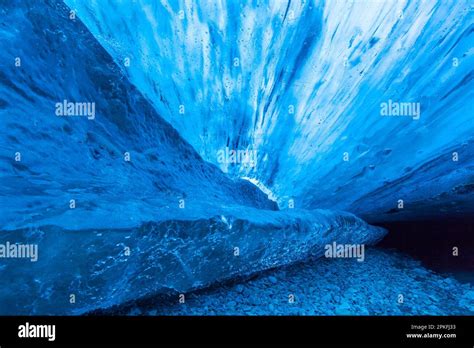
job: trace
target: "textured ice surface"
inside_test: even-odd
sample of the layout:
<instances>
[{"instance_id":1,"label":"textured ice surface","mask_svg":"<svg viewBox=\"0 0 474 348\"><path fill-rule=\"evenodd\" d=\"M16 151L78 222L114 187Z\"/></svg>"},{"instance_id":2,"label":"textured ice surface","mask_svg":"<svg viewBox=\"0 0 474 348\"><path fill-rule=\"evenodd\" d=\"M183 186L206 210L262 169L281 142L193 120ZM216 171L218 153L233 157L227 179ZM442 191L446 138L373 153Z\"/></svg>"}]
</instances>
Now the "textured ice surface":
<instances>
[{"instance_id":1,"label":"textured ice surface","mask_svg":"<svg viewBox=\"0 0 474 348\"><path fill-rule=\"evenodd\" d=\"M6 260L0 269L0 277L8 286L0 287L0 314L75 314L119 304L155 294L166 293L183 293L193 289L207 286L217 281L245 275L312 257L318 257L324 255L324 245L332 243L375 243L385 235L385 229L370 226L358 218L348 213L335 213L323 210L307 212L273 212L244 208L227 215L203 217L193 220L177 220L146 223L138 228L70 231L49 226L41 228L2 232L1 240L14 240L21 243L38 243L39 257L37 262L16 259ZM74 294L77 302L73 305L69 304L69 294Z\"/></svg>"},{"instance_id":2,"label":"textured ice surface","mask_svg":"<svg viewBox=\"0 0 474 348\"><path fill-rule=\"evenodd\" d=\"M0 37L3 37L0 58L4 65L0 71L0 118L0 162L2 190L0 198L1 207L0 222L3 229L10 229L49 224L71 229L137 226L143 222L158 219L168 219L184 214L179 204L182 198L187 211L198 217L211 206L244 205L256 208L275 209L275 204L250 183L244 180L232 181L214 166L203 161L193 148L186 143L171 126L162 119L136 89L124 77L107 54L80 22L68 19L69 11L64 4L53 2L49 5L32 2L11 3L1 7ZM55 115L55 104L64 100L79 102L95 102L95 119L90 120L85 117L59 117ZM21 67L14 67L14 57L21 57ZM69 209L72 198L76 203L76 209ZM130 153L130 161L125 161L125 153ZM21 161L15 160L18 153Z\"/></svg>"},{"instance_id":3,"label":"textured ice surface","mask_svg":"<svg viewBox=\"0 0 474 348\"><path fill-rule=\"evenodd\" d=\"M252 1L188 1L134 2L66 0L131 81L155 107L203 157L232 175L251 178L271 191L284 208L292 197L298 207L341 209L359 214L371 221L412 218L426 218L474 213L474 136L472 26L474 13L471 1ZM258 164L255 168L218 162L217 150L225 148L257 150ZM416 120L411 117L382 117L380 104L388 101L421 103L421 116ZM397 201L404 200L404 209L399 211ZM458 154L459 161L452 161L454 151ZM131 66L123 66L128 57ZM181 104L186 112L179 114ZM349 161L342 160L346 152Z\"/></svg>"}]
</instances>

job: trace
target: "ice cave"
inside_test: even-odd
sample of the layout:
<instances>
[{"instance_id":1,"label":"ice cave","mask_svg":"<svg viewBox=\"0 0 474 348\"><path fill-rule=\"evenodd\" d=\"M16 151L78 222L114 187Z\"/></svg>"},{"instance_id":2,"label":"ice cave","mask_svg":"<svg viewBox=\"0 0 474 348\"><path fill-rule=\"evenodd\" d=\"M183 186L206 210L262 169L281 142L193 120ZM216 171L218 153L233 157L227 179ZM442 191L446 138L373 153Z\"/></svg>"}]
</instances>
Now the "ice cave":
<instances>
[{"instance_id":1,"label":"ice cave","mask_svg":"<svg viewBox=\"0 0 474 348\"><path fill-rule=\"evenodd\" d=\"M401 1L291 0L265 1L139 0L133 1L29 0L0 4L0 229L0 315L71 315L94 314L161 315L474 315L474 6L472 1Z\"/></svg>"}]
</instances>

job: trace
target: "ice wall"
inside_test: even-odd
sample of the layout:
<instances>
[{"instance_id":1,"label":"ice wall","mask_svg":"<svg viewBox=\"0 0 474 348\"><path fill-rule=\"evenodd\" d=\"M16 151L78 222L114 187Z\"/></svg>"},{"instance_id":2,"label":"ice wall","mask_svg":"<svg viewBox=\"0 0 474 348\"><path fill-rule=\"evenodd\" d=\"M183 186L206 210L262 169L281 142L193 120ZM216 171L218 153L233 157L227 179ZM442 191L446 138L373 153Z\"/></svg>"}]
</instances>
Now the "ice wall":
<instances>
[{"instance_id":1,"label":"ice wall","mask_svg":"<svg viewBox=\"0 0 474 348\"><path fill-rule=\"evenodd\" d=\"M134 87L126 79L107 54L79 21L69 20L69 10L61 2L43 3L26 2L20 5L3 6L0 33L2 40L0 80L0 116L2 120L0 131L1 180L2 184L0 224L3 229L11 229L48 224L52 224L70 229L136 226L145 221L172 218L195 210L197 216L209 206L232 205L244 205L256 208L275 209L275 204L249 182L242 180L232 181L216 167L203 161L195 151L168 123L164 121ZM56 104L66 102L95 103L95 117L56 116ZM71 200L75 201L75 208L71 210ZM16 67L17 57L21 65Z\"/></svg>"}]
</instances>

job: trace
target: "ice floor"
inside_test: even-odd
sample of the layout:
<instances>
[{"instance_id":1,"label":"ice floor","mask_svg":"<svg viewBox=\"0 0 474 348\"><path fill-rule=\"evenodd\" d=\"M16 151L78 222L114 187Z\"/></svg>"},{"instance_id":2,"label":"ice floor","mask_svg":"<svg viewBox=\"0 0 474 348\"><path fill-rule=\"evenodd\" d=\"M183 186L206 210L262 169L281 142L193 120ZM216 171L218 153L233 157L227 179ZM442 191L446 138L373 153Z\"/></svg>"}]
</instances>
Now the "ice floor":
<instances>
[{"instance_id":1,"label":"ice floor","mask_svg":"<svg viewBox=\"0 0 474 348\"><path fill-rule=\"evenodd\" d=\"M149 298L127 306L117 307L106 313L134 315L470 315L474 314L474 286L469 283L462 283L450 276L437 274L424 267L417 261L404 254L378 248L371 248L366 251L366 262L358 262L354 259L321 259L294 265L266 272L244 282L222 284L213 288L186 294L183 302L178 295L168 298Z\"/></svg>"}]
</instances>

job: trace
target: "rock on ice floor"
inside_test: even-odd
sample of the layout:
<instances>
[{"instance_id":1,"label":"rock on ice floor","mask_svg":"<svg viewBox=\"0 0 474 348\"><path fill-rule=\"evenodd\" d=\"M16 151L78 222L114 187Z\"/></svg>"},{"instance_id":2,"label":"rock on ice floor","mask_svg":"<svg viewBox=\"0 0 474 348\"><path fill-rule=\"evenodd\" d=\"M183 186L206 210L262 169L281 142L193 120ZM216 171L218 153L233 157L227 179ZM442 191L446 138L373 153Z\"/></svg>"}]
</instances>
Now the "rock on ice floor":
<instances>
[{"instance_id":1,"label":"rock on ice floor","mask_svg":"<svg viewBox=\"0 0 474 348\"><path fill-rule=\"evenodd\" d=\"M114 312L131 315L474 315L474 288L469 284L463 284L452 278L434 273L407 256L393 251L372 248L367 250L365 262L358 262L354 259L321 259L269 271L242 283L224 284L215 288L186 294L184 304L179 303L179 296L164 300L155 298L145 300L126 307L115 308ZM293 295L294 303L290 301Z\"/></svg>"}]
</instances>

